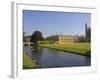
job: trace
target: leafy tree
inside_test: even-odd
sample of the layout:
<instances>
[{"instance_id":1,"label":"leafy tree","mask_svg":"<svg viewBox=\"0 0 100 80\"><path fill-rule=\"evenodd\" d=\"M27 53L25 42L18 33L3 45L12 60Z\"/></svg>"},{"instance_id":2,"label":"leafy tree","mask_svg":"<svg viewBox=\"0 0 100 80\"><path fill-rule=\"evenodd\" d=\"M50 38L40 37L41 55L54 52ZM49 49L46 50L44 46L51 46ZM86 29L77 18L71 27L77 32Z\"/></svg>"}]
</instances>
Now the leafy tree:
<instances>
[{"instance_id":1,"label":"leafy tree","mask_svg":"<svg viewBox=\"0 0 100 80\"><path fill-rule=\"evenodd\" d=\"M23 32L23 42L27 41L26 40L26 32Z\"/></svg>"},{"instance_id":2,"label":"leafy tree","mask_svg":"<svg viewBox=\"0 0 100 80\"><path fill-rule=\"evenodd\" d=\"M91 42L91 28L90 27L88 28L87 29L86 35L87 33L86 37L86 41L88 42Z\"/></svg>"},{"instance_id":3,"label":"leafy tree","mask_svg":"<svg viewBox=\"0 0 100 80\"><path fill-rule=\"evenodd\" d=\"M31 36L31 42L33 42L37 44L37 41L43 40L42 33L43 32L37 31L33 32L33 34Z\"/></svg>"},{"instance_id":4,"label":"leafy tree","mask_svg":"<svg viewBox=\"0 0 100 80\"><path fill-rule=\"evenodd\" d=\"M87 38L90 43L91 40L91 29L89 27L87 30Z\"/></svg>"}]
</instances>

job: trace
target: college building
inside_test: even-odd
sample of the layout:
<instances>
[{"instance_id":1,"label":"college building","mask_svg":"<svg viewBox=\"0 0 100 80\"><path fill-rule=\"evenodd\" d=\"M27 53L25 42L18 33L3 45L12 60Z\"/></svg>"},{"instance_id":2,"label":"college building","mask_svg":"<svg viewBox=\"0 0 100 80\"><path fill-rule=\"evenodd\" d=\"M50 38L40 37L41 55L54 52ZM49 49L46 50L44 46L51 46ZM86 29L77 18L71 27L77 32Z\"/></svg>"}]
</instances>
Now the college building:
<instances>
[{"instance_id":1,"label":"college building","mask_svg":"<svg viewBox=\"0 0 100 80\"><path fill-rule=\"evenodd\" d=\"M52 41L55 43L63 44L67 43L71 42L69 43L80 42L85 42L83 41L88 42L92 41L91 40L91 28L87 26L87 23L85 23L84 33L85 34L80 36L76 34L72 35L71 34L69 35L63 35L62 33L59 35L57 35L57 32L55 35L49 36L45 39L47 40ZM31 38L31 36L24 36L23 41L26 42L30 42Z\"/></svg>"},{"instance_id":2,"label":"college building","mask_svg":"<svg viewBox=\"0 0 100 80\"><path fill-rule=\"evenodd\" d=\"M78 36L74 35L75 36L71 35L54 35L56 36L51 36L47 37L47 41L48 40L52 41L56 43L63 44L70 42L73 43L73 42L77 42L78 40Z\"/></svg>"},{"instance_id":3,"label":"college building","mask_svg":"<svg viewBox=\"0 0 100 80\"><path fill-rule=\"evenodd\" d=\"M85 29L84 27L85 33L84 31L85 34L80 36L78 35L63 35L62 33L59 35L55 34L57 35L55 35L47 37L47 40L51 40L60 44L64 44L69 42L73 43L74 42L84 42L85 41L90 42L91 34L91 28L87 26L87 23L85 23Z\"/></svg>"},{"instance_id":4,"label":"college building","mask_svg":"<svg viewBox=\"0 0 100 80\"><path fill-rule=\"evenodd\" d=\"M63 35L59 36L59 37L58 41L60 45L61 44L71 42L71 43L74 42L78 41L78 37L77 36L67 35Z\"/></svg>"}]
</instances>

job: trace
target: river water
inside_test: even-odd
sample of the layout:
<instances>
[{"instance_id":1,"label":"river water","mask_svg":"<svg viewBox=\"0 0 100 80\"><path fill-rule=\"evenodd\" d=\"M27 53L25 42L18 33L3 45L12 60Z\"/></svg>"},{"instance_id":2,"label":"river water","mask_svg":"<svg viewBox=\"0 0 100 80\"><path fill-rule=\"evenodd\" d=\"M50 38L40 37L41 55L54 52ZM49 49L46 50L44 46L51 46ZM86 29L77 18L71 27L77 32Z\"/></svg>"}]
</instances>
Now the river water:
<instances>
[{"instance_id":1,"label":"river water","mask_svg":"<svg viewBox=\"0 0 100 80\"><path fill-rule=\"evenodd\" d=\"M39 64L41 68L48 68L63 67L69 67L84 66L90 66L91 61L90 57L85 56L72 53L60 51L52 49L46 48L38 47L34 50L33 50L28 47L24 47L23 49L24 53L27 53L30 57L35 59Z\"/></svg>"}]
</instances>

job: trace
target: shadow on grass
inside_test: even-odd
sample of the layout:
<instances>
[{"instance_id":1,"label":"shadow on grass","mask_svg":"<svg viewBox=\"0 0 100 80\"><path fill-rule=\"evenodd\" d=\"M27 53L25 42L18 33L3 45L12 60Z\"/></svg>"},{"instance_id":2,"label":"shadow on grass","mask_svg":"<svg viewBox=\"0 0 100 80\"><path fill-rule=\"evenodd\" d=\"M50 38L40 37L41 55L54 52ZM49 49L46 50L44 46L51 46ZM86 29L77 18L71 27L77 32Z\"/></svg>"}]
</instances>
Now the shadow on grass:
<instances>
[{"instance_id":1,"label":"shadow on grass","mask_svg":"<svg viewBox=\"0 0 100 80\"><path fill-rule=\"evenodd\" d=\"M29 67L25 65L23 65L23 69L32 69L32 67Z\"/></svg>"},{"instance_id":2,"label":"shadow on grass","mask_svg":"<svg viewBox=\"0 0 100 80\"><path fill-rule=\"evenodd\" d=\"M90 58L91 54L91 51L90 50L86 52L87 56L89 56Z\"/></svg>"}]
</instances>

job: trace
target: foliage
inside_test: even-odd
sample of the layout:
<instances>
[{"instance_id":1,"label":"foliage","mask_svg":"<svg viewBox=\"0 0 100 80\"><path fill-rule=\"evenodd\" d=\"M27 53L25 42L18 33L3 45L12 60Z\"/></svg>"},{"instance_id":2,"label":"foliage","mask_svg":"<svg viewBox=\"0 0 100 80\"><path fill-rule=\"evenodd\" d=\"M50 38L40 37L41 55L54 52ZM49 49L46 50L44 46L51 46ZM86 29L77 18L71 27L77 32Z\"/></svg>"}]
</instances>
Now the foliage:
<instances>
[{"instance_id":1,"label":"foliage","mask_svg":"<svg viewBox=\"0 0 100 80\"><path fill-rule=\"evenodd\" d=\"M87 28L86 33L86 42L91 42L91 28L89 28L91 27Z\"/></svg>"},{"instance_id":2,"label":"foliage","mask_svg":"<svg viewBox=\"0 0 100 80\"><path fill-rule=\"evenodd\" d=\"M33 42L37 44L37 41L43 40L42 33L43 32L37 31L33 32L33 34L31 36L31 42Z\"/></svg>"},{"instance_id":3,"label":"foliage","mask_svg":"<svg viewBox=\"0 0 100 80\"><path fill-rule=\"evenodd\" d=\"M38 44L49 44L54 42L51 41L46 41L48 40L44 41L38 41Z\"/></svg>"},{"instance_id":4,"label":"foliage","mask_svg":"<svg viewBox=\"0 0 100 80\"><path fill-rule=\"evenodd\" d=\"M75 42L85 42L85 38L82 34L82 36L78 36L78 40Z\"/></svg>"}]
</instances>

